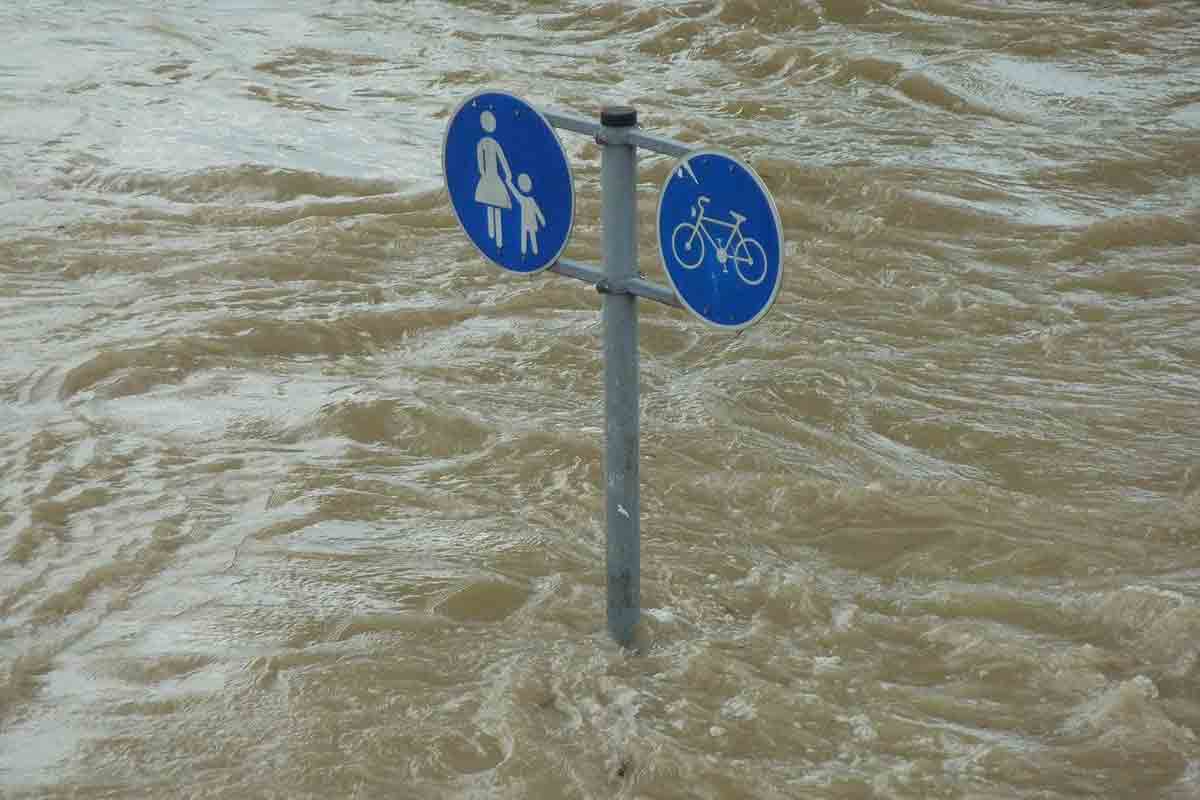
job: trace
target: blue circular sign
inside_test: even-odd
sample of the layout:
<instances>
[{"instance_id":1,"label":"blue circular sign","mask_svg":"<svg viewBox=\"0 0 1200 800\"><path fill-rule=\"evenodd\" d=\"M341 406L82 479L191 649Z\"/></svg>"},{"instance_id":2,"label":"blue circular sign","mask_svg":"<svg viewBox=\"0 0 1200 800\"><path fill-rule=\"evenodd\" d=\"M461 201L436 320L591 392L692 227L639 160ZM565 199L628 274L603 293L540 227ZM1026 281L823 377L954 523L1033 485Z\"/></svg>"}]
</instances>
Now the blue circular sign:
<instances>
[{"instance_id":1,"label":"blue circular sign","mask_svg":"<svg viewBox=\"0 0 1200 800\"><path fill-rule=\"evenodd\" d=\"M701 150L690 154L676 164L664 183L660 196L657 216L660 258L672 286L683 304L704 322L723 329L741 329L758 321L772 306L781 285L784 242L780 217L768 189L756 173L740 160L719 151Z\"/></svg>"},{"instance_id":2,"label":"blue circular sign","mask_svg":"<svg viewBox=\"0 0 1200 800\"><path fill-rule=\"evenodd\" d=\"M470 96L457 107L448 124L443 145L443 167L447 188L456 217L467 236L487 259L506 270L526 274L538 272L554 265L565 248L574 223L574 181L563 147L552 126L531 104L506 93L486 91Z\"/></svg>"}]
</instances>

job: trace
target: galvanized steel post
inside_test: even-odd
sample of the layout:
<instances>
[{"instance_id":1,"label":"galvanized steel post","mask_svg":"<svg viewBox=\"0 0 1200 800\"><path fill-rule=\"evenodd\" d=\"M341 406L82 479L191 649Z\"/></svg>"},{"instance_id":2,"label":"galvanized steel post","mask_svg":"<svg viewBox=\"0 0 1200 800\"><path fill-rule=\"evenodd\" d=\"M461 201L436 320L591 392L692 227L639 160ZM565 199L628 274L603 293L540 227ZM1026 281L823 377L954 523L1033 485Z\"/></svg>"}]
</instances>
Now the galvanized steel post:
<instances>
[{"instance_id":1,"label":"galvanized steel post","mask_svg":"<svg viewBox=\"0 0 1200 800\"><path fill-rule=\"evenodd\" d=\"M621 135L637 124L637 114L634 108L619 106L602 109L599 141L602 146L601 165L603 265L606 282L597 286L604 295L602 305L606 418L606 444L604 466L607 545L607 618L610 634L620 645L631 646L640 614L639 389L639 356L636 296L624 288L626 282L637 277L636 148Z\"/></svg>"}]
</instances>

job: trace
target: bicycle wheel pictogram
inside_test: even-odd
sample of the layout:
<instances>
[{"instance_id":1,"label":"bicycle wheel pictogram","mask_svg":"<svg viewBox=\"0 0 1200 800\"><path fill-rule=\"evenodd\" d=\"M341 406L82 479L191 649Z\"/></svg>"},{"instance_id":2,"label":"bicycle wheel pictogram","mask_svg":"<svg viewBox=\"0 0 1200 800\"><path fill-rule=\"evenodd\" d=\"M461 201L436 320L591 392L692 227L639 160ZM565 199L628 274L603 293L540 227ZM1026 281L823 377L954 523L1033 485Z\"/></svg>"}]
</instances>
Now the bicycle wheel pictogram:
<instances>
[{"instance_id":1,"label":"bicycle wheel pictogram","mask_svg":"<svg viewBox=\"0 0 1200 800\"><path fill-rule=\"evenodd\" d=\"M705 243L698 224L684 222L676 226L672 234L671 242L673 255L682 268L689 270L699 267L705 256Z\"/></svg>"},{"instance_id":2,"label":"bicycle wheel pictogram","mask_svg":"<svg viewBox=\"0 0 1200 800\"><path fill-rule=\"evenodd\" d=\"M738 243L732 255L735 270L742 281L751 286L755 286L763 282L767 275L768 262L765 250L759 242L752 238L744 238Z\"/></svg>"}]
</instances>

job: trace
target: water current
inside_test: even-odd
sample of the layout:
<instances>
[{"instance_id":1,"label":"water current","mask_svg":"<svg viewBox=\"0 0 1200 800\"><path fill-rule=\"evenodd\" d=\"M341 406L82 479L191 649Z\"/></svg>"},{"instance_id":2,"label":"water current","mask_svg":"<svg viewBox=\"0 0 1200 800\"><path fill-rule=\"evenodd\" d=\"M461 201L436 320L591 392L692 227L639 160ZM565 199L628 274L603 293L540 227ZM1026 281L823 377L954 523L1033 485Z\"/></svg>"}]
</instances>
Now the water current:
<instances>
[{"instance_id":1,"label":"water current","mask_svg":"<svg viewBox=\"0 0 1200 800\"><path fill-rule=\"evenodd\" d=\"M1195 798L1200 792L1200 10L1195 2L1027 0L407 0L220 0L157 2L10 0L0 7L0 695L0 796L39 798ZM784 285L770 314L740 335L709 329L681 310L641 302L643 619L634 653L612 644L605 630L600 298L587 285L555 275L509 276L482 260L458 227L441 178L440 149L449 114L463 98L486 87L510 91L546 108L592 116L606 103L634 104L647 132L732 152L753 166L774 194L787 239ZM563 132L579 202L569 257L599 262L599 150L593 140ZM638 172L641 270L662 284L652 212L672 160L645 153Z\"/></svg>"}]
</instances>

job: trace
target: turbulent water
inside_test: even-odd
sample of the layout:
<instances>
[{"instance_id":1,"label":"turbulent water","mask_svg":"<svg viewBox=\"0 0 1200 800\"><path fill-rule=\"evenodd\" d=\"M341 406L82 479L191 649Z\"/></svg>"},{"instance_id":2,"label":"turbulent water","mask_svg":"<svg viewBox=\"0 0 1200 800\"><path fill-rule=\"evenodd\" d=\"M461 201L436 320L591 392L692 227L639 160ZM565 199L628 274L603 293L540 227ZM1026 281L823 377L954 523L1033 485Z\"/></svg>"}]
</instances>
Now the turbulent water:
<instances>
[{"instance_id":1,"label":"turbulent water","mask_svg":"<svg viewBox=\"0 0 1200 800\"><path fill-rule=\"evenodd\" d=\"M482 797L541 798L1195 798L1200 792L1200 13L1197 3L1040 0L563 0L68 2L12 0L0 7L0 730L0 795L15 798ZM637 652L621 651L605 633L601 333L596 292L562 276L508 276L479 257L458 226L439 173L443 130L455 105L483 87L512 91L546 108L593 116L604 103L633 103L646 131L738 154L774 192L787 239L784 286L766 319L737 336L709 329L683 311L641 303L643 615ZM579 200L569 257L599 262L599 147L564 131ZM652 211L671 161L645 153L640 162L641 270L663 284Z\"/></svg>"}]
</instances>

